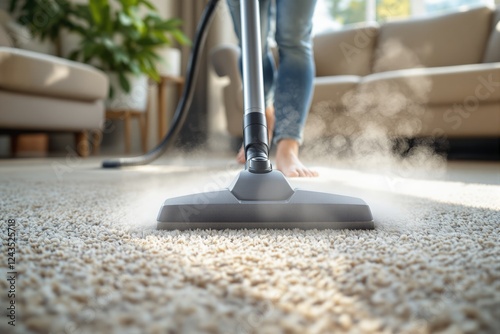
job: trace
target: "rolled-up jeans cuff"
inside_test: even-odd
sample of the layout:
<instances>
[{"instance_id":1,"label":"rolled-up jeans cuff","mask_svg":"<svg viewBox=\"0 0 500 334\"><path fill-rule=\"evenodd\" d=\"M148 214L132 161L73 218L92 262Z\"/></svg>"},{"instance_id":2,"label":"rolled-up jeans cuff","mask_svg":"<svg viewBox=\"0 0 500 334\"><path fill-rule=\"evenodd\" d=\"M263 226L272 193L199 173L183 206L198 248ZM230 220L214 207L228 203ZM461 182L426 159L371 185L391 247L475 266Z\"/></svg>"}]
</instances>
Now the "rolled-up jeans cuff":
<instances>
[{"instance_id":1,"label":"rolled-up jeans cuff","mask_svg":"<svg viewBox=\"0 0 500 334\"><path fill-rule=\"evenodd\" d=\"M290 135L284 134L282 135L275 135L273 138L273 144L276 145L277 145L280 140L287 139L291 139L296 141L300 144L298 145L302 145L303 141L303 137L302 136Z\"/></svg>"}]
</instances>

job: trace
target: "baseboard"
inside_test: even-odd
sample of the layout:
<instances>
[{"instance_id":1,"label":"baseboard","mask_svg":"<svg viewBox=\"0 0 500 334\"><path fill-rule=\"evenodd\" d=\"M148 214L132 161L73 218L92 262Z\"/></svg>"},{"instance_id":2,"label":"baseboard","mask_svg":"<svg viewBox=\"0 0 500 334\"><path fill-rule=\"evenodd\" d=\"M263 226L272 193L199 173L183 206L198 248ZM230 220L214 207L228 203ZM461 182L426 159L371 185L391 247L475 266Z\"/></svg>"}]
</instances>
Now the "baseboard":
<instances>
[{"instance_id":1,"label":"baseboard","mask_svg":"<svg viewBox=\"0 0 500 334\"><path fill-rule=\"evenodd\" d=\"M436 153L441 154L449 160L467 160L490 161L500 161L500 138L450 138L437 140L426 138L414 138L412 139L402 139L404 143L405 140L408 148L420 145L430 145Z\"/></svg>"},{"instance_id":2,"label":"baseboard","mask_svg":"<svg viewBox=\"0 0 500 334\"><path fill-rule=\"evenodd\" d=\"M447 151L447 156L448 160L475 160L496 161L500 161L500 138L473 138L471 139L449 139L448 142L449 147Z\"/></svg>"}]
</instances>

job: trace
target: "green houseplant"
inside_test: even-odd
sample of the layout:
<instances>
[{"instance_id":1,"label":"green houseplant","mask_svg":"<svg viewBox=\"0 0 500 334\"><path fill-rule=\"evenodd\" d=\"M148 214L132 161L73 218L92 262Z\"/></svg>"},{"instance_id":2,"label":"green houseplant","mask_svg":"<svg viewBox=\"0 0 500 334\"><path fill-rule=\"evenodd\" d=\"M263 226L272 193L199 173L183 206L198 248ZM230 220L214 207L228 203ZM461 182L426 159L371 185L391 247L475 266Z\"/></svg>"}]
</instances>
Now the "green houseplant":
<instances>
[{"instance_id":1,"label":"green houseplant","mask_svg":"<svg viewBox=\"0 0 500 334\"><path fill-rule=\"evenodd\" d=\"M68 0L26 0L22 1L16 0L10 0L9 10L12 14L16 14L17 21L28 28L31 36L42 40L49 39L54 42L57 48L57 54L61 56L60 35L61 28L72 30L75 28L74 23L74 8Z\"/></svg>"},{"instance_id":2,"label":"green houseplant","mask_svg":"<svg viewBox=\"0 0 500 334\"><path fill-rule=\"evenodd\" d=\"M119 78L120 87L127 93L131 89L127 75L146 75L152 79L159 80L159 75L155 64L160 60L156 52L160 47L172 45L174 40L183 45L190 42L180 29L182 21L178 19L163 20L158 14L155 7L148 0L89 0L89 6L76 5L77 16L85 22L74 28L82 38L79 49L75 50L70 56L71 59L80 60L86 63L92 63L106 72L116 73ZM142 16L140 10L150 9Z\"/></svg>"},{"instance_id":3,"label":"green houseplant","mask_svg":"<svg viewBox=\"0 0 500 334\"><path fill-rule=\"evenodd\" d=\"M149 0L89 0L87 5L73 3L66 0L29 0L21 1L11 0L11 11L19 10L18 21L25 25L28 25L34 36L56 40L64 28L78 36L79 46L69 55L70 59L91 64L110 74L117 77L116 84L111 86L111 96L118 90L128 93L132 91L131 82L133 78L141 75L156 80L160 80L156 64L160 60L156 50L163 47L170 46L176 41L180 44L186 44L190 43L189 39L183 34L180 28L182 21L176 18L166 20L160 17L154 5ZM44 14L50 17L46 25L37 24L37 19Z\"/></svg>"}]
</instances>

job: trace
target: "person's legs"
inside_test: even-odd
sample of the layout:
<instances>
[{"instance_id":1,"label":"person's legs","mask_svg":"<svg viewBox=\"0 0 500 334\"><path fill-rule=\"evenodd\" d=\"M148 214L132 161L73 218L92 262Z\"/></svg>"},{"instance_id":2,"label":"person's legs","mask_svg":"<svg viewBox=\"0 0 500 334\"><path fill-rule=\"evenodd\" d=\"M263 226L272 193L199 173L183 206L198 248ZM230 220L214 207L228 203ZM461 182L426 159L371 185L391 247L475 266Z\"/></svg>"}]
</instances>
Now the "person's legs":
<instances>
[{"instance_id":1,"label":"person's legs","mask_svg":"<svg viewBox=\"0 0 500 334\"><path fill-rule=\"evenodd\" d=\"M312 27L312 21L316 0L299 0L292 3L282 0L276 0L276 41L278 45L280 58L275 93L275 100L274 104L276 121L274 135L274 141L277 145L276 167L287 176L317 176L316 172L310 170L302 164L298 157L300 145L303 139L303 130L311 102L313 81L315 72L312 51L311 33Z\"/></svg>"},{"instance_id":2,"label":"person's legs","mask_svg":"<svg viewBox=\"0 0 500 334\"><path fill-rule=\"evenodd\" d=\"M268 39L270 28L271 0L259 0L260 18L261 43L262 51L263 78L264 82L264 90L266 105L266 107L269 106L273 98L273 92L276 73L276 65L272 54L268 46ZM240 0L227 0L228 5L234 26L234 30L238 39L239 45L241 49L241 28L240 5ZM240 59L240 71L241 69L241 57Z\"/></svg>"}]
</instances>

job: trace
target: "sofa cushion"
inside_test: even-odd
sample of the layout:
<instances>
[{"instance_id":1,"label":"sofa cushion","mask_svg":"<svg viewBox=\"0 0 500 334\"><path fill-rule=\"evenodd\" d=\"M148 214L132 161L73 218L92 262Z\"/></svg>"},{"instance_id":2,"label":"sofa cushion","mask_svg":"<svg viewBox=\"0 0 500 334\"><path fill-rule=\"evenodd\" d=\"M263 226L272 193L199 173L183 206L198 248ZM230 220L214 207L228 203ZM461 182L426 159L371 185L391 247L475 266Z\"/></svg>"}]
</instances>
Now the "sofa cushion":
<instances>
[{"instance_id":1,"label":"sofa cushion","mask_svg":"<svg viewBox=\"0 0 500 334\"><path fill-rule=\"evenodd\" d=\"M417 67L434 67L481 63L489 33L492 11L489 7L480 7L463 12L459 12L433 17L394 22L390 22L380 27L373 72L378 72Z\"/></svg>"},{"instance_id":2,"label":"sofa cushion","mask_svg":"<svg viewBox=\"0 0 500 334\"><path fill-rule=\"evenodd\" d=\"M12 45L12 41L11 39L1 24L0 26L0 46L9 47L13 46Z\"/></svg>"},{"instance_id":3,"label":"sofa cushion","mask_svg":"<svg viewBox=\"0 0 500 334\"><path fill-rule=\"evenodd\" d=\"M409 69L385 72L373 74L365 77L361 80L361 88L364 90L372 90L377 89L377 85L382 85L403 92L409 100L417 100L414 102L423 102L434 105L445 104L454 104L458 103L473 106L479 103L496 103L500 102L500 63L490 63L486 64L461 65L431 68Z\"/></svg>"},{"instance_id":4,"label":"sofa cushion","mask_svg":"<svg viewBox=\"0 0 500 334\"><path fill-rule=\"evenodd\" d=\"M0 47L0 88L6 90L28 94L41 95L53 97L87 101L92 101L106 98L108 93L108 78L104 73L90 66L56 57L19 49Z\"/></svg>"},{"instance_id":5,"label":"sofa cushion","mask_svg":"<svg viewBox=\"0 0 500 334\"><path fill-rule=\"evenodd\" d=\"M69 130L80 131L83 129L99 129L102 127L104 118L104 104L102 100L92 101L76 101L43 96L37 96L4 91L0 91L0 128L4 129L61 130L67 131Z\"/></svg>"},{"instance_id":6,"label":"sofa cushion","mask_svg":"<svg viewBox=\"0 0 500 334\"><path fill-rule=\"evenodd\" d=\"M483 62L487 63L488 62L500 62L500 6L497 6L492 22L491 27L491 31L486 50L484 55Z\"/></svg>"},{"instance_id":7,"label":"sofa cushion","mask_svg":"<svg viewBox=\"0 0 500 334\"><path fill-rule=\"evenodd\" d=\"M340 31L335 31L319 34L314 37L314 56L316 68L316 76L347 75L356 75L363 76L371 73L371 64L373 56L373 52L378 30L378 26L369 26L358 28L352 28Z\"/></svg>"},{"instance_id":8,"label":"sofa cushion","mask_svg":"<svg viewBox=\"0 0 500 334\"><path fill-rule=\"evenodd\" d=\"M361 81L361 77L352 75L340 75L342 76L319 77L314 78L314 91L312 103L313 107L316 103L324 101L334 102L332 103L336 104L340 104L343 96L350 91L354 89Z\"/></svg>"}]
</instances>

